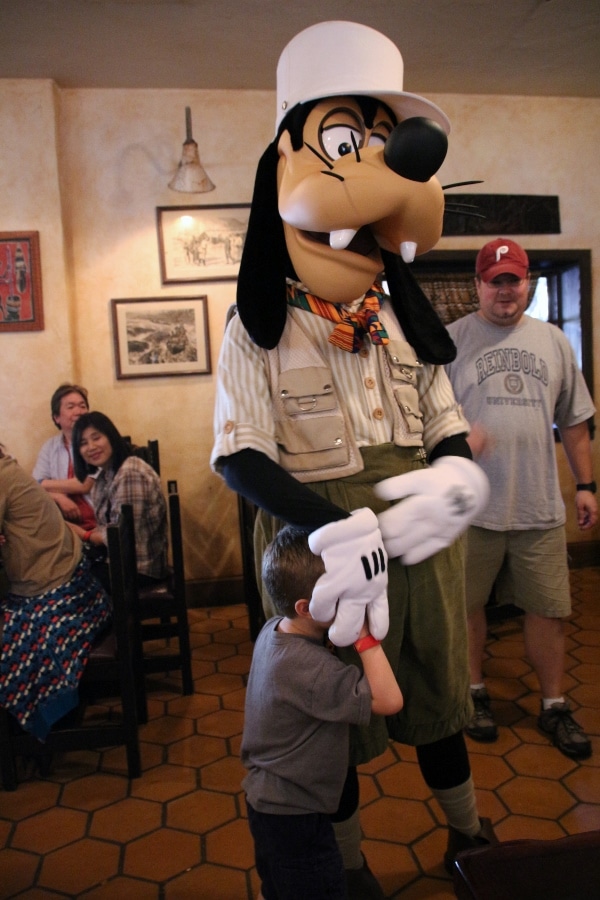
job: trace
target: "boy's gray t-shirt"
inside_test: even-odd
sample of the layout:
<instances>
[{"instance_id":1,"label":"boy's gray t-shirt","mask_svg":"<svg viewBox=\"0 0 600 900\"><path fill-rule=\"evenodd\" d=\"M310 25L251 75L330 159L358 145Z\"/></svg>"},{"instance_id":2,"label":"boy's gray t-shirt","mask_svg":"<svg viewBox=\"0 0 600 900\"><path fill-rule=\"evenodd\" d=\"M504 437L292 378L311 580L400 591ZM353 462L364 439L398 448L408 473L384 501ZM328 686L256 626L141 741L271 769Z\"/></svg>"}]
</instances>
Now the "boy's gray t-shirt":
<instances>
[{"instance_id":1,"label":"boy's gray t-shirt","mask_svg":"<svg viewBox=\"0 0 600 900\"><path fill-rule=\"evenodd\" d=\"M477 462L489 477L491 490L489 504L470 524L493 530L549 529L564 524L566 517L559 481L553 432L553 423L560 430L587 420L594 414L594 406L568 340L558 327L525 315L518 325L508 327L496 326L474 312L447 326L457 348L457 358L446 367L458 401L471 425L479 423L490 433L493 443L491 452L478 457Z\"/></svg>"},{"instance_id":2,"label":"boy's gray t-shirt","mask_svg":"<svg viewBox=\"0 0 600 900\"><path fill-rule=\"evenodd\" d=\"M256 640L246 693L244 731L241 749L241 759L248 772L242 783L251 806L259 812L284 815L302 814L315 812L334 813L338 807L349 761L349 724L367 725L371 714L371 693L367 680L357 666L344 664L318 641L275 630L282 617L274 617L267 622Z\"/></svg>"}]
</instances>

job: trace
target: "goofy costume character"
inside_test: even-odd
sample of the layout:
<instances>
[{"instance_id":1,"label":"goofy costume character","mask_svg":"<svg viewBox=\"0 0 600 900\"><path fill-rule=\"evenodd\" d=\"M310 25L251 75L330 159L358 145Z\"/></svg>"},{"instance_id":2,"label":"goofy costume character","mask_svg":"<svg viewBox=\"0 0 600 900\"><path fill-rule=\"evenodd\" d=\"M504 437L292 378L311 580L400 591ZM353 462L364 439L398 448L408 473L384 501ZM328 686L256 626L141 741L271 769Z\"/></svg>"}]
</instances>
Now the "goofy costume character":
<instances>
[{"instance_id":1,"label":"goofy costume character","mask_svg":"<svg viewBox=\"0 0 600 900\"><path fill-rule=\"evenodd\" d=\"M470 712L461 534L488 499L488 482L472 458L465 438L469 430L442 366L456 356L452 341L410 273L407 262L433 247L441 235L445 199L435 175L445 157L449 122L437 105L403 90L403 61L395 45L375 30L352 22L322 22L301 32L284 49L277 68L277 134L259 162L237 291L237 311L226 331L219 363L212 466L230 486L260 507L254 531L258 573L263 549L285 521L307 529L312 552L321 554L326 568L311 601L311 613L322 622L336 617L328 634L340 658L361 665L353 645L366 615L372 637L381 640L406 698L404 709L394 718L373 717L369 727L354 730L351 741L351 764L334 827L344 861L350 898L382 898L383 894L361 853L357 767L385 751L389 739L414 745L422 775L447 817L450 833L444 862L450 870L457 851L495 841L489 820L479 819L463 730ZM266 614L274 614L263 592Z\"/></svg>"}]
</instances>

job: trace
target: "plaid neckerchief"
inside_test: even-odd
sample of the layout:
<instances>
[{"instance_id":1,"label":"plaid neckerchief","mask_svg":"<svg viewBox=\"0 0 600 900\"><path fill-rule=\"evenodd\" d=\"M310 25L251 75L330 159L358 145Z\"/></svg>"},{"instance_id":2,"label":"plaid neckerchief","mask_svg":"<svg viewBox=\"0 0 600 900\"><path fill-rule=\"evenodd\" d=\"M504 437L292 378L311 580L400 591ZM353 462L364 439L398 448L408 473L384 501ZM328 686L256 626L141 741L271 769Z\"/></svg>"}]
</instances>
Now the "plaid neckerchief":
<instances>
[{"instance_id":1,"label":"plaid neckerchief","mask_svg":"<svg viewBox=\"0 0 600 900\"><path fill-rule=\"evenodd\" d=\"M385 296L380 285L376 283L368 290L358 311L351 314L339 306L325 301L307 292L294 283L287 282L287 300L290 305L310 312L336 323L333 331L328 339L332 344L348 352L357 353L362 348L364 334L369 334L373 344L382 345L389 343L389 337L378 317L379 310L384 301Z\"/></svg>"}]
</instances>

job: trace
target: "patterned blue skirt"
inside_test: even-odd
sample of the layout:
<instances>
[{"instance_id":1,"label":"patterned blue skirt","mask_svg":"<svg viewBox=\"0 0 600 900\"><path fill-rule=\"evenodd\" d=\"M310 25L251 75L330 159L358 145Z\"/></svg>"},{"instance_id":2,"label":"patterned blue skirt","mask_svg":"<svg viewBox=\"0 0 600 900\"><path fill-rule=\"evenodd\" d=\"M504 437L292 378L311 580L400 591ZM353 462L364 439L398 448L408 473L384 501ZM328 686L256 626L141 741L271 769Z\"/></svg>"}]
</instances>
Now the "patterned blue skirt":
<instances>
[{"instance_id":1,"label":"patterned blue skirt","mask_svg":"<svg viewBox=\"0 0 600 900\"><path fill-rule=\"evenodd\" d=\"M3 622L2 645L0 649L0 705L14 715L22 728L44 742L52 725L78 705L78 688L92 645L111 620L110 598L90 573L89 561L84 557L68 582L39 596L28 598L9 593L0 604L0 616Z\"/></svg>"}]
</instances>

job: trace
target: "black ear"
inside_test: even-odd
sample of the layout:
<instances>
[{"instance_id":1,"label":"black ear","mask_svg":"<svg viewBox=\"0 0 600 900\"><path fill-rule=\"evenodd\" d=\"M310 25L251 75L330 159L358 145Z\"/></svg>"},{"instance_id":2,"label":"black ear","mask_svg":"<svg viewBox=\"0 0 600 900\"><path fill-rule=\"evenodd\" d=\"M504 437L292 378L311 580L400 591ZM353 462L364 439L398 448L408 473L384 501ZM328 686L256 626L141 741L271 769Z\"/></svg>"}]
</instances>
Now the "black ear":
<instances>
[{"instance_id":1,"label":"black ear","mask_svg":"<svg viewBox=\"0 0 600 900\"><path fill-rule=\"evenodd\" d=\"M389 288L393 308L406 338L422 361L434 364L441 365L452 362L456 356L456 348L448 332L408 267L401 257L381 249L386 278Z\"/></svg>"},{"instance_id":2,"label":"black ear","mask_svg":"<svg viewBox=\"0 0 600 900\"><path fill-rule=\"evenodd\" d=\"M241 260L237 288L237 307L241 320L253 341L260 347L271 349L278 344L285 325L287 313L286 286L286 276L294 271L286 247L283 225L278 209L277 178L277 168L278 160L277 141L273 141L269 146L259 161L244 248Z\"/></svg>"}]
</instances>

